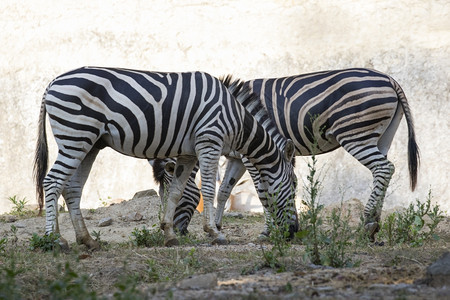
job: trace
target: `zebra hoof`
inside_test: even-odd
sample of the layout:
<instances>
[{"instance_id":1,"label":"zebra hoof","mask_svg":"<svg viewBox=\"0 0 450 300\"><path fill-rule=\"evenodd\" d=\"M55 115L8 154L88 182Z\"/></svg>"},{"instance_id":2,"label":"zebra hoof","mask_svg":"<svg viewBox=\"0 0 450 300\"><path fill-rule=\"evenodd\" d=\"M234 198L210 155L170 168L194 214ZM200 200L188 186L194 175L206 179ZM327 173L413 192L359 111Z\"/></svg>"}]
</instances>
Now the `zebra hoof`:
<instances>
[{"instance_id":1,"label":"zebra hoof","mask_svg":"<svg viewBox=\"0 0 450 300\"><path fill-rule=\"evenodd\" d=\"M179 243L178 239L174 238L173 238L171 239L170 239L166 241L165 241L164 245L167 247L178 246L179 244Z\"/></svg>"},{"instance_id":2,"label":"zebra hoof","mask_svg":"<svg viewBox=\"0 0 450 300\"><path fill-rule=\"evenodd\" d=\"M365 224L365 230L369 237L370 242L375 242L375 235L379 230L380 228L378 222L372 222Z\"/></svg>"}]
</instances>

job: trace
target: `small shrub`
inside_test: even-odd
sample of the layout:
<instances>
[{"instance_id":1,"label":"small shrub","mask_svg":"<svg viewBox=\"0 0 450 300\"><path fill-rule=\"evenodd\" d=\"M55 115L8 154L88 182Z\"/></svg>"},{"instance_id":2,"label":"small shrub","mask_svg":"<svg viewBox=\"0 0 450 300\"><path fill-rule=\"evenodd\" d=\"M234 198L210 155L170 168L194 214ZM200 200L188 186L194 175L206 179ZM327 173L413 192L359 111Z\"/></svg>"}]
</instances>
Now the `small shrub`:
<instances>
[{"instance_id":1,"label":"small shrub","mask_svg":"<svg viewBox=\"0 0 450 300\"><path fill-rule=\"evenodd\" d=\"M59 237L61 236L57 233L53 233L53 232L48 235L40 236L38 234L34 233L30 239L30 247L29 245L30 250L33 250L40 249L45 252L55 250L60 250L60 246L58 242Z\"/></svg>"},{"instance_id":2,"label":"small shrub","mask_svg":"<svg viewBox=\"0 0 450 300\"><path fill-rule=\"evenodd\" d=\"M98 231L93 230L92 233L91 233L95 240L96 241L100 243L102 243L101 238L101 232L100 230Z\"/></svg>"},{"instance_id":3,"label":"small shrub","mask_svg":"<svg viewBox=\"0 0 450 300\"><path fill-rule=\"evenodd\" d=\"M24 270L17 267L15 258L11 257L9 260L9 266L0 264L0 299L10 299L14 300L24 298L20 294L20 287L16 281L17 275L18 275L24 272Z\"/></svg>"},{"instance_id":4,"label":"small shrub","mask_svg":"<svg viewBox=\"0 0 450 300\"><path fill-rule=\"evenodd\" d=\"M25 207L26 203L29 202L25 199L27 198L19 199L16 194L13 196L8 198L8 199L14 206L11 213L18 216L22 216L26 214L27 213Z\"/></svg>"},{"instance_id":5,"label":"small shrub","mask_svg":"<svg viewBox=\"0 0 450 300\"><path fill-rule=\"evenodd\" d=\"M195 254L196 253L196 249L195 248L191 248L191 249L188 253L183 259L183 264L184 264L189 267L194 268L200 268L201 264Z\"/></svg>"},{"instance_id":6,"label":"small shrub","mask_svg":"<svg viewBox=\"0 0 450 300\"><path fill-rule=\"evenodd\" d=\"M326 216L327 224L330 228L323 233L324 239L324 249L321 256L321 261L323 265L334 267L348 267L353 266L352 258L348 254L349 247L352 245L351 240L353 233L349 225L350 217L350 211L347 212L347 216L342 214L342 202L340 208L333 208L330 216Z\"/></svg>"},{"instance_id":7,"label":"small shrub","mask_svg":"<svg viewBox=\"0 0 450 300\"><path fill-rule=\"evenodd\" d=\"M64 268L58 263L57 270L57 280L47 280L46 286L48 287L49 299L97 299L96 293L88 288L88 275L79 275L71 268L69 263L66 261Z\"/></svg>"},{"instance_id":8,"label":"small shrub","mask_svg":"<svg viewBox=\"0 0 450 300\"><path fill-rule=\"evenodd\" d=\"M149 230L144 226L143 225L142 229L134 228L133 232L131 233L132 235L132 244L139 247L147 247L164 246L164 235L159 228L156 228L157 224L153 225L153 230Z\"/></svg>"},{"instance_id":9,"label":"small shrub","mask_svg":"<svg viewBox=\"0 0 450 300\"><path fill-rule=\"evenodd\" d=\"M426 242L433 240L439 240L439 237L435 231L438 225L444 218L443 212L440 210L439 205L431 206L431 201L432 197L430 188L426 201L422 203L418 198L415 205L411 203L403 213L395 212L387 216L381 227L380 236L386 238L388 245L392 246L396 244L407 244L414 247L421 246Z\"/></svg>"},{"instance_id":10,"label":"small shrub","mask_svg":"<svg viewBox=\"0 0 450 300\"><path fill-rule=\"evenodd\" d=\"M113 285L119 290L114 293L114 299L121 300L148 299L143 291L138 289L138 280L137 276L131 275L123 276L119 277L119 280Z\"/></svg>"},{"instance_id":11,"label":"small shrub","mask_svg":"<svg viewBox=\"0 0 450 300\"><path fill-rule=\"evenodd\" d=\"M0 255L4 255L6 252L6 247L8 240L6 237L0 239Z\"/></svg>"},{"instance_id":12,"label":"small shrub","mask_svg":"<svg viewBox=\"0 0 450 300\"><path fill-rule=\"evenodd\" d=\"M322 238L320 228L323 224L323 220L320 214L324 206L319 204L318 197L322 188L322 182L316 177L317 169L317 160L314 154L311 157L311 162L308 162L309 173L307 176L307 181L304 185L305 199L303 204L307 209L301 213L300 219L302 223L300 227L304 229L297 233L295 237L302 239L306 247L306 251L305 256L310 259L313 264L321 265L320 248L321 240Z\"/></svg>"},{"instance_id":13,"label":"small shrub","mask_svg":"<svg viewBox=\"0 0 450 300\"><path fill-rule=\"evenodd\" d=\"M267 220L271 220L268 222L269 236L269 240L273 247L269 250L266 249L261 245L262 254L266 264L269 267L276 270L278 272L282 272L286 271L285 263L281 259L281 257L285 257L288 253L288 251L291 246L290 242L288 240L290 234L289 231L289 223L286 221L288 217L287 215L283 214L281 220L277 220L278 210L276 203L276 199L277 195L272 196L273 201L270 202L272 206L267 212L269 214L266 217Z\"/></svg>"},{"instance_id":14,"label":"small shrub","mask_svg":"<svg viewBox=\"0 0 450 300\"><path fill-rule=\"evenodd\" d=\"M322 189L322 183L319 175L317 172L317 161L315 153L317 152L317 143L315 140L312 150L311 160L308 164L309 173L307 176L307 180L304 184L305 199L302 204L308 208L300 214L301 226L303 230L297 233L296 237L303 240L306 247L305 258L310 260L313 264L320 265L326 265L334 267L338 267L353 266L352 260L348 254L349 247L352 245L351 241L353 234L349 225L350 219L350 210L345 217L342 213L342 206L343 200L342 198L340 207L332 210L331 215L326 217L326 224L321 216L321 212L324 207L319 201L319 196ZM323 227L327 225L328 230Z\"/></svg>"}]
</instances>

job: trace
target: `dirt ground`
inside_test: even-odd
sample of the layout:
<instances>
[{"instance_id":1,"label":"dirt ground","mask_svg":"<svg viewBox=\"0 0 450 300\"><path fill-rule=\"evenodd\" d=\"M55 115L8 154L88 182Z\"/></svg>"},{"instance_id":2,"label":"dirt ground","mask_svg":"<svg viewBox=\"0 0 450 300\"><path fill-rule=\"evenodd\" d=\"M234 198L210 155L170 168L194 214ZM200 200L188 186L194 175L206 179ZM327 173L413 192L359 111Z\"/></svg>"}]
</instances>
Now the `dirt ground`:
<instances>
[{"instance_id":1,"label":"dirt ground","mask_svg":"<svg viewBox=\"0 0 450 300\"><path fill-rule=\"evenodd\" d=\"M159 199L157 195L146 196L120 202L107 207L82 211L90 232L100 232L100 239L108 244L100 251L88 252L81 246L76 245L72 226L68 213L61 213L59 218L61 233L71 244L71 255L78 258L72 263L78 272L89 274L93 289L100 295L112 298L112 286L123 273L138 275L142 279L138 288L151 299L307 299L311 298L342 299L358 298L363 299L449 299L450 287L434 287L424 284L421 280L425 277L427 267L450 248L450 218L441 222L439 229L440 241L419 248L403 247L373 246L351 252L353 261L360 261L359 266L348 268L333 268L313 265L303 258L305 246L297 244L291 245L290 254L286 259L287 271L280 273L264 265L261 248L268 249L270 243L258 241L258 235L263 229L263 219L261 215L241 213L229 213L224 220L224 231L229 241L229 245L219 246L211 245L202 230L202 216L196 212L189 228L191 235L196 237L200 242L168 249L163 247L140 248L122 245L129 244L134 228L151 227L158 223ZM45 222L43 217L14 220L13 216L3 215L0 219L0 237L11 237L11 225L17 226L17 245L27 245L33 233L43 234ZM362 205L357 199L345 204L345 208L350 208L353 224L358 222ZM150 273L161 279L165 263L167 269L177 268L167 280L147 280ZM112 225L99 227L99 222L105 218L112 218ZM159 265L153 272L149 272L149 260ZM187 258L195 256L195 264L183 265ZM175 266L169 266L175 261Z\"/></svg>"}]
</instances>

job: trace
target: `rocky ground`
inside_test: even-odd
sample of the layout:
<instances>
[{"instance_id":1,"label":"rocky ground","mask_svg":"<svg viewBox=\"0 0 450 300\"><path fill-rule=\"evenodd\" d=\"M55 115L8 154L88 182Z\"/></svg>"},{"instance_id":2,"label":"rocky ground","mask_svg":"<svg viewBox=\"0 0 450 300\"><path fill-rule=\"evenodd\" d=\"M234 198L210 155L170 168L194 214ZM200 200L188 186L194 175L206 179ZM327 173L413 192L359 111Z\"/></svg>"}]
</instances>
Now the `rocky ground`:
<instances>
[{"instance_id":1,"label":"rocky ground","mask_svg":"<svg viewBox=\"0 0 450 300\"><path fill-rule=\"evenodd\" d=\"M303 299L315 298L336 299L376 299L448 299L450 295L449 254L434 266L429 267L448 250L450 243L449 234L450 222L448 218L441 222L439 229L441 240L418 248L404 247L372 246L351 251L352 261L359 261L358 266L347 268L333 268L314 265L303 258L305 246L300 244L291 245L289 255L285 259L286 271L280 273L264 265L261 249L270 249L270 244L258 241L258 233L263 229L262 215L239 213L229 213L224 222L224 230L230 245L220 246L210 245L202 230L200 214L196 213L189 228L191 235L197 237L182 246L168 249L163 247L140 248L129 246L132 230L144 227L150 228L159 222L159 199L154 191L131 199L101 208L83 211L90 232L100 232L100 240L106 244L101 251L91 252L76 245L71 222L67 213L61 213L59 218L62 235L71 243L71 254L65 254L64 259L69 260L76 256L71 265L80 273L88 273L92 288L100 295L112 298L114 284L124 273L140 277L137 289L143 295L157 299ZM19 219L13 216L3 215L0 219L0 238L4 236L11 239L11 224L18 228L16 245L26 245L34 232L42 235L45 222L43 217ZM345 208L351 209L353 222L357 223L362 205L357 199L345 204ZM48 274L50 266L45 266Z\"/></svg>"}]
</instances>

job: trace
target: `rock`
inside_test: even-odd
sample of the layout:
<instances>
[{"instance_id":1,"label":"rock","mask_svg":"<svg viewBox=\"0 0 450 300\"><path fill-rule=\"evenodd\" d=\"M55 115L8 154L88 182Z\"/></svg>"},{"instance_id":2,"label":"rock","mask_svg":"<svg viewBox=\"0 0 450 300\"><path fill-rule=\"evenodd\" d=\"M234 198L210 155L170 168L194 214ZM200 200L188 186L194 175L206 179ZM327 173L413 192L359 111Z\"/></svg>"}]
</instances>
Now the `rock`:
<instances>
[{"instance_id":1,"label":"rock","mask_svg":"<svg viewBox=\"0 0 450 300\"><path fill-rule=\"evenodd\" d=\"M7 218L5 219L6 223L13 223L17 221L18 219L16 216L10 215L5 217Z\"/></svg>"},{"instance_id":2,"label":"rock","mask_svg":"<svg viewBox=\"0 0 450 300\"><path fill-rule=\"evenodd\" d=\"M127 200L121 198L117 198L115 199L114 199L110 201L108 201L109 205L112 206L116 204L119 204Z\"/></svg>"},{"instance_id":3,"label":"rock","mask_svg":"<svg viewBox=\"0 0 450 300\"><path fill-rule=\"evenodd\" d=\"M148 189L150 190L147 190L136 192L132 199L136 199L145 197L149 197L156 196L158 195L156 191L152 189Z\"/></svg>"},{"instance_id":4,"label":"rock","mask_svg":"<svg viewBox=\"0 0 450 300\"><path fill-rule=\"evenodd\" d=\"M426 277L424 283L434 287L441 287L446 286L450 287L450 252L446 252L436 261L427 268Z\"/></svg>"},{"instance_id":5,"label":"rock","mask_svg":"<svg viewBox=\"0 0 450 300\"><path fill-rule=\"evenodd\" d=\"M24 223L20 222L16 222L15 225L16 228L25 228L26 226Z\"/></svg>"},{"instance_id":6,"label":"rock","mask_svg":"<svg viewBox=\"0 0 450 300\"><path fill-rule=\"evenodd\" d=\"M205 274L191 277L183 280L181 281L177 284L178 288L183 289L212 289L216 287L218 283L217 274L213 273L208 273L210 274Z\"/></svg>"},{"instance_id":7,"label":"rock","mask_svg":"<svg viewBox=\"0 0 450 300\"><path fill-rule=\"evenodd\" d=\"M241 219L245 218L244 217L242 213L238 212L229 212L225 214L225 216L230 217Z\"/></svg>"},{"instance_id":8,"label":"rock","mask_svg":"<svg viewBox=\"0 0 450 300\"><path fill-rule=\"evenodd\" d=\"M113 219L109 217L105 217L107 218L104 218L100 220L98 225L99 227L103 227L110 226L112 224L113 220Z\"/></svg>"},{"instance_id":9,"label":"rock","mask_svg":"<svg viewBox=\"0 0 450 300\"><path fill-rule=\"evenodd\" d=\"M123 218L127 221L140 221L144 218L143 217L139 212L134 212L129 214Z\"/></svg>"}]
</instances>

